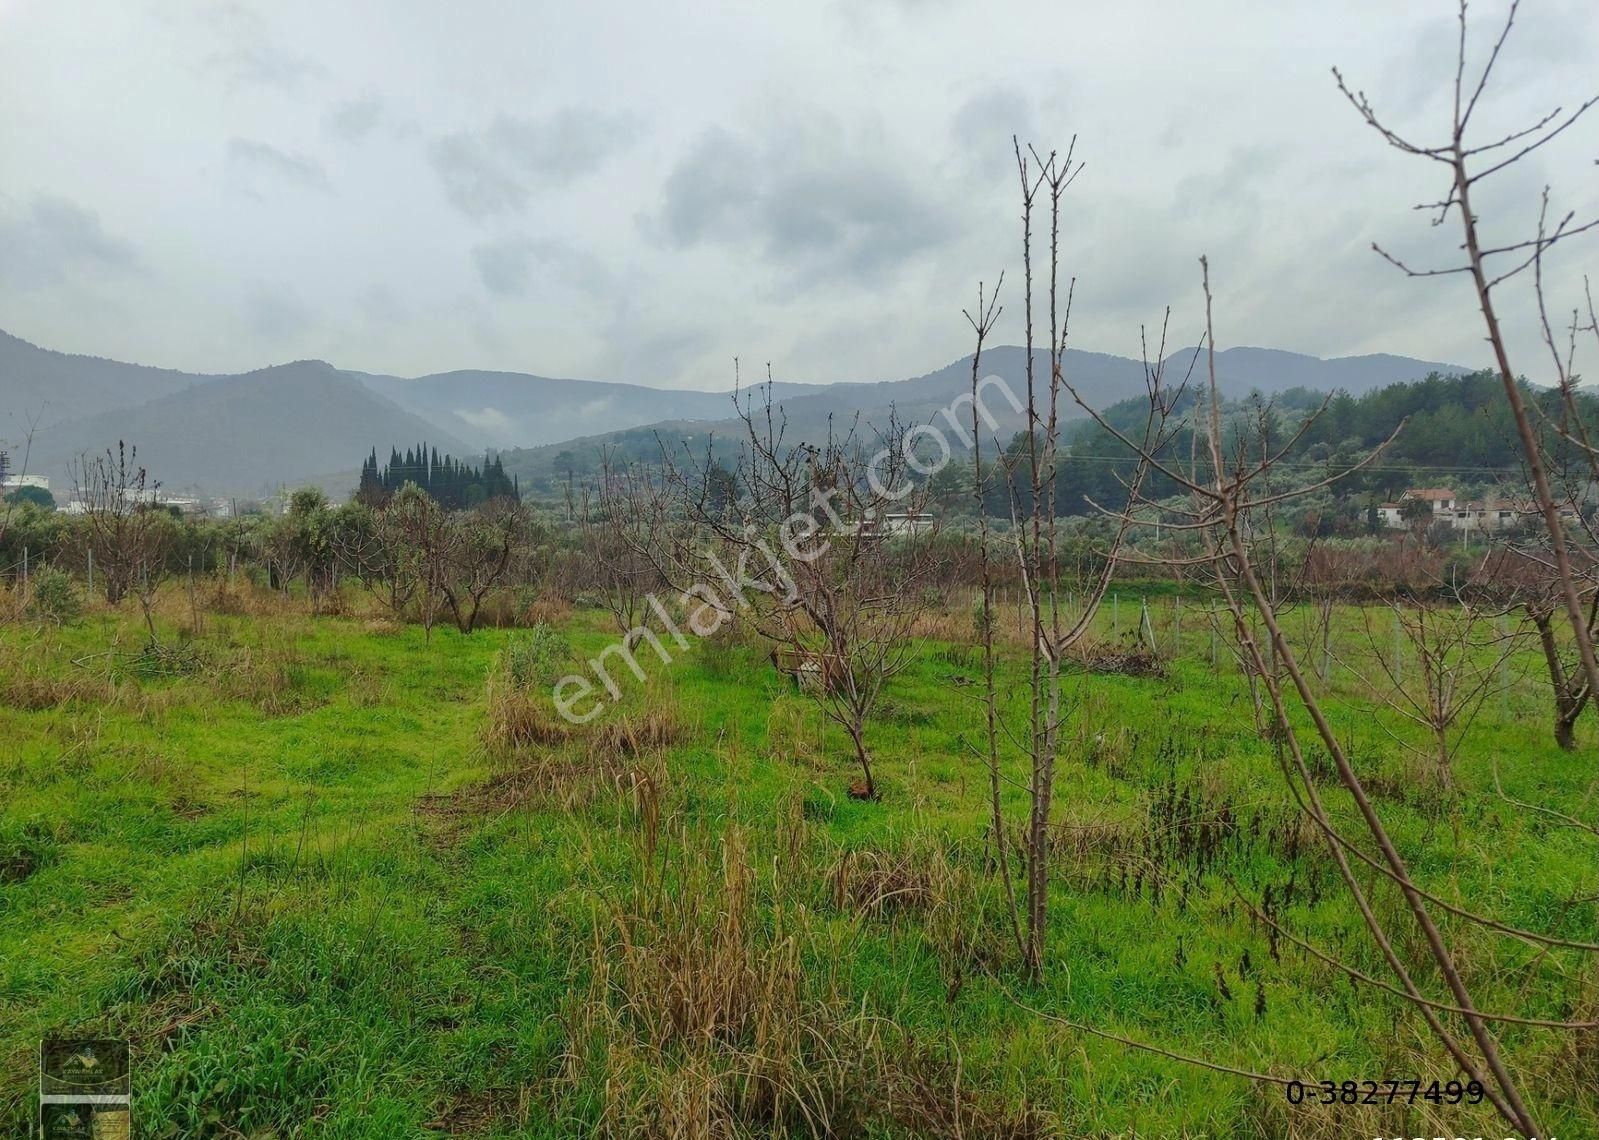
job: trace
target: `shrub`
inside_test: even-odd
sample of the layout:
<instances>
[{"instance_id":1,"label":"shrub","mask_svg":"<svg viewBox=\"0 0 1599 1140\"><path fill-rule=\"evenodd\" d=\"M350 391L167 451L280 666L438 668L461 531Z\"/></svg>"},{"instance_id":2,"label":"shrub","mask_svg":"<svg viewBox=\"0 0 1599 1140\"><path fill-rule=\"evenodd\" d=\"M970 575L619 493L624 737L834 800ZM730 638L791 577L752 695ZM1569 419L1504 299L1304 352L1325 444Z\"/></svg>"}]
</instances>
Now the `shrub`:
<instances>
[{"instance_id":1,"label":"shrub","mask_svg":"<svg viewBox=\"0 0 1599 1140\"><path fill-rule=\"evenodd\" d=\"M81 614L81 599L71 576L65 571L46 565L38 568L30 577L27 611L29 617L35 620L61 625L72 624Z\"/></svg>"},{"instance_id":2,"label":"shrub","mask_svg":"<svg viewBox=\"0 0 1599 1140\"><path fill-rule=\"evenodd\" d=\"M973 604L971 614L975 638L980 641L984 638L985 633L990 629L990 623L994 621L992 612L989 607L985 607L983 599L979 597Z\"/></svg>"},{"instance_id":3,"label":"shrub","mask_svg":"<svg viewBox=\"0 0 1599 1140\"><path fill-rule=\"evenodd\" d=\"M503 657L504 668L517 688L546 687L554 684L561 674L571 655L571 647L564 637L550 625L541 622L533 627L525 636L514 639L507 646Z\"/></svg>"},{"instance_id":4,"label":"shrub","mask_svg":"<svg viewBox=\"0 0 1599 1140\"><path fill-rule=\"evenodd\" d=\"M707 672L713 677L726 678L736 675L743 663L740 650L747 644L743 631L734 618L728 618L711 634L701 639L701 660Z\"/></svg>"}]
</instances>

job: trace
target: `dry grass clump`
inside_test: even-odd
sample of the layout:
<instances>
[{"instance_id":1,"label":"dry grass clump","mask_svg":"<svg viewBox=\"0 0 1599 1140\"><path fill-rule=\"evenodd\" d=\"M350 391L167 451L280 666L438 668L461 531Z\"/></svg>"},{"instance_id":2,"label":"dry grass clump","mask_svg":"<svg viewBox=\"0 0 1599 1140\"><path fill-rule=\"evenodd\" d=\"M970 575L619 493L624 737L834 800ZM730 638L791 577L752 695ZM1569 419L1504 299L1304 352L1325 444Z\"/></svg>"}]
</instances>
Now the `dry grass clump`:
<instances>
[{"instance_id":1,"label":"dry grass clump","mask_svg":"<svg viewBox=\"0 0 1599 1140\"><path fill-rule=\"evenodd\" d=\"M635 757L659 751L681 743L692 736L691 727L680 718L674 705L652 698L644 709L634 712L612 712L589 727L588 748L590 758L598 762L617 757Z\"/></svg>"},{"instance_id":2,"label":"dry grass clump","mask_svg":"<svg viewBox=\"0 0 1599 1140\"><path fill-rule=\"evenodd\" d=\"M488 680L486 718L482 732L484 744L492 756L503 759L535 747L551 748L563 743L572 736L573 726L561 718L548 690L520 687L503 672L496 672Z\"/></svg>"},{"instance_id":3,"label":"dry grass clump","mask_svg":"<svg viewBox=\"0 0 1599 1140\"><path fill-rule=\"evenodd\" d=\"M931 854L909 850L894 852L865 850L846 852L833 866L827 876L834 909L843 912L851 911L878 917L902 911L924 909L947 897L954 880L953 870L941 853Z\"/></svg>"},{"instance_id":4,"label":"dry grass clump","mask_svg":"<svg viewBox=\"0 0 1599 1140\"><path fill-rule=\"evenodd\" d=\"M966 645L980 644L981 636L972 613L935 608L930 608L919 613L915 616L910 629L910 636L914 638Z\"/></svg>"},{"instance_id":5,"label":"dry grass clump","mask_svg":"<svg viewBox=\"0 0 1599 1140\"><path fill-rule=\"evenodd\" d=\"M649 848L653 850L660 823L660 790L665 784L664 766L656 756L635 764L594 764L561 751L542 754L514 765L501 764L486 782L469 785L451 793L425 796L419 801L419 810L453 828L474 817L499 815L519 807L555 807L572 812L609 797L639 826Z\"/></svg>"},{"instance_id":6,"label":"dry grass clump","mask_svg":"<svg viewBox=\"0 0 1599 1140\"><path fill-rule=\"evenodd\" d=\"M39 711L58 707L70 703L103 702L111 699L110 687L104 678L86 672L59 676L36 671L20 672L6 672L0 675L0 704L23 711Z\"/></svg>"},{"instance_id":7,"label":"dry grass clump","mask_svg":"<svg viewBox=\"0 0 1599 1140\"><path fill-rule=\"evenodd\" d=\"M993 1107L970 1092L951 1059L912 1038L891 1021L869 1014L850 993L841 966L850 953L813 922L804 906L760 906L761 889L743 833L733 829L716 848L692 838L613 906L611 921L597 930L587 961L578 965L590 984L570 1000L563 1017L569 1043L555 1085L561 1112L584 1110L592 1135L692 1140L758 1135L782 1137L885 1136L948 1137L1028 1137L1042 1134L1041 1121Z\"/></svg>"},{"instance_id":8,"label":"dry grass clump","mask_svg":"<svg viewBox=\"0 0 1599 1140\"><path fill-rule=\"evenodd\" d=\"M1119 862L1142 850L1149 828L1148 819L1130 815L1110 817L1101 815L1087 820L1065 819L1055 824L1051 836L1051 851L1070 869L1098 868L1107 862Z\"/></svg>"},{"instance_id":9,"label":"dry grass clump","mask_svg":"<svg viewBox=\"0 0 1599 1140\"><path fill-rule=\"evenodd\" d=\"M290 648L280 647L242 647L217 663L212 681L213 688L219 698L252 704L269 716L290 715L305 711L319 702L307 691L303 659Z\"/></svg>"},{"instance_id":10,"label":"dry grass clump","mask_svg":"<svg viewBox=\"0 0 1599 1140\"><path fill-rule=\"evenodd\" d=\"M1073 650L1073 656L1082 667L1090 672L1104 674L1116 674L1137 677L1164 677L1167 673L1166 665L1154 651L1143 645L1083 639Z\"/></svg>"},{"instance_id":11,"label":"dry grass clump","mask_svg":"<svg viewBox=\"0 0 1599 1140\"><path fill-rule=\"evenodd\" d=\"M558 628L566 628L574 609L569 600L556 596L540 596L524 608L520 616L521 623L528 626L545 624Z\"/></svg>"}]
</instances>

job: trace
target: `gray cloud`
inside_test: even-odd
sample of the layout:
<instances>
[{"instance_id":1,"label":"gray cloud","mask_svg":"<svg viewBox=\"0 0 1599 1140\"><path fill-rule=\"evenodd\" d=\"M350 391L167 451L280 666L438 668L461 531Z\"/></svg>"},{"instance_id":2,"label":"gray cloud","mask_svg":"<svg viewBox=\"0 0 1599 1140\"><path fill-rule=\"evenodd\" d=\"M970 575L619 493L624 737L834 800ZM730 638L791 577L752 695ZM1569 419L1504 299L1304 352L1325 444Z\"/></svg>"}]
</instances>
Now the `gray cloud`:
<instances>
[{"instance_id":1,"label":"gray cloud","mask_svg":"<svg viewBox=\"0 0 1599 1140\"><path fill-rule=\"evenodd\" d=\"M522 238L499 242L480 244L472 252L479 276L485 287L495 294L516 295L526 291L532 267L533 255L531 243Z\"/></svg>"},{"instance_id":2,"label":"gray cloud","mask_svg":"<svg viewBox=\"0 0 1599 1140\"><path fill-rule=\"evenodd\" d=\"M317 160L301 154L287 152L264 142L236 137L228 141L227 157L230 170L236 174L247 191L259 195L263 176L311 189L326 191L332 188L325 169Z\"/></svg>"},{"instance_id":3,"label":"gray cloud","mask_svg":"<svg viewBox=\"0 0 1599 1140\"><path fill-rule=\"evenodd\" d=\"M479 244L472 249L472 256L480 280L489 291L500 296L520 296L529 292L536 278L564 287L573 287L592 296L602 295L610 285L610 276L596 258L559 242L514 236Z\"/></svg>"},{"instance_id":4,"label":"gray cloud","mask_svg":"<svg viewBox=\"0 0 1599 1140\"><path fill-rule=\"evenodd\" d=\"M5 184L0 190L0 325L39 344L211 372L318 354L353 368L408 374L479 366L681 385L726 385L735 353L801 379L869 379L926 372L970 349L960 309L1005 269L1005 313L994 344L1021 338L1018 208L1010 136L1063 147L1076 132L1086 169L1063 203L1062 272L1077 277L1073 338L1080 347L1137 355L1139 327L1172 303L1174 336L1192 342L1198 327L1197 256L1212 257L1221 339L1335 355L1374 350L1472 362L1482 355L1473 304L1452 279L1406 280L1369 253L1372 240L1426 266L1452 263L1459 237L1408 209L1443 192L1434 169L1387 148L1338 98L1326 69L1334 63L1423 141L1446 126L1454 44L1453 12L1381 1L1263 6L1244 0L1061 13L1043 0L1021 0L1001 19L969 2L902 0L761 7L710 20L689 0L631 7L623 21L586 6L499 5L452 14L447 36L426 6L357 0L338 6L160 0L130 7L88 38L75 5L30 4L27 36L0 36ZM1484 142L1588 91L1599 38L1591 0L1545 0L1523 10L1476 126ZM1491 241L1524 239L1546 180L1558 211L1599 212L1594 118L1473 196ZM1536 378L1546 358L1522 281L1501 297L1517 365ZM1565 308L1596 245L1584 237L1551 261L1551 301ZM1506 0L1474 8L1473 54L1486 52Z\"/></svg>"},{"instance_id":5,"label":"gray cloud","mask_svg":"<svg viewBox=\"0 0 1599 1140\"><path fill-rule=\"evenodd\" d=\"M367 320L381 325L393 325L410 319L410 309L390 286L381 282L373 282L358 293L356 306Z\"/></svg>"},{"instance_id":6,"label":"gray cloud","mask_svg":"<svg viewBox=\"0 0 1599 1140\"><path fill-rule=\"evenodd\" d=\"M0 278L28 288L50 283L83 273L112 271L125 272L142 269L142 260L131 244L105 231L98 214L62 197L43 195L32 198L26 209L15 212L0 211L0 248L6 252L0 258Z\"/></svg>"},{"instance_id":7,"label":"gray cloud","mask_svg":"<svg viewBox=\"0 0 1599 1140\"><path fill-rule=\"evenodd\" d=\"M633 143L639 132L638 120L631 116L566 108L538 120L500 114L484 130L455 132L433 140L428 156L442 183L449 202L474 220L524 211L534 187L562 187L599 170L610 158Z\"/></svg>"},{"instance_id":8,"label":"gray cloud","mask_svg":"<svg viewBox=\"0 0 1599 1140\"><path fill-rule=\"evenodd\" d=\"M1012 86L995 86L967 99L957 110L951 120L950 135L957 154L957 163L973 176L990 181L1011 177L1012 137L1020 139L1024 145L1041 136L1033 100L1024 92Z\"/></svg>"},{"instance_id":9,"label":"gray cloud","mask_svg":"<svg viewBox=\"0 0 1599 1140\"><path fill-rule=\"evenodd\" d=\"M933 188L908 176L905 166L873 139L853 138L824 118L805 126L777 125L755 136L742 137L718 127L704 132L666 178L658 211L644 220L645 227L679 249L701 244L752 245L771 263L786 266L796 280L808 284L837 281L870 284L897 270L920 253L943 244L954 232L953 209Z\"/></svg>"},{"instance_id":10,"label":"gray cloud","mask_svg":"<svg viewBox=\"0 0 1599 1140\"><path fill-rule=\"evenodd\" d=\"M757 155L752 145L717 126L705 131L672 170L664 183L662 201L652 224L672 244L682 248L707 240L735 241L746 233L761 190Z\"/></svg>"},{"instance_id":11,"label":"gray cloud","mask_svg":"<svg viewBox=\"0 0 1599 1140\"><path fill-rule=\"evenodd\" d=\"M363 98L345 101L333 108L326 117L327 128L338 138L351 144L364 141L384 120L384 108L381 100L374 96L368 96Z\"/></svg>"}]
</instances>

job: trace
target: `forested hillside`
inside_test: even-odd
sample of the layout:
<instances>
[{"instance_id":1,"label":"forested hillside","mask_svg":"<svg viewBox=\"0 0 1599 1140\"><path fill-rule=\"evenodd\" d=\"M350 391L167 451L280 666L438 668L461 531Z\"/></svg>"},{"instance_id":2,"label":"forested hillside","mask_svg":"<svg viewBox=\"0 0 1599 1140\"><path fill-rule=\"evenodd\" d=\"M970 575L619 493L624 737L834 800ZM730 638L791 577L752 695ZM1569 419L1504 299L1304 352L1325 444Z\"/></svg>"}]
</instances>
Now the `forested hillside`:
<instances>
[{"instance_id":1,"label":"forested hillside","mask_svg":"<svg viewBox=\"0 0 1599 1140\"><path fill-rule=\"evenodd\" d=\"M1412 486L1447 485L1467 494L1522 495L1520 450L1499 377L1488 371L1459 376L1430 375L1419 381L1393 384L1358 396L1293 389L1268 399L1257 395L1223 406L1234 448L1259 456L1263 438L1273 454L1287 447L1279 467L1285 473L1312 479L1352 467L1393 436L1375 459L1330 487L1328 497L1350 517L1362 516L1374 502L1393 499ZM1090 422L1077 425L1057 474L1056 501L1059 514L1091 513L1089 500L1108 505L1120 503L1125 494L1119 481L1133 470L1127 447L1100 425ZM1559 390L1522 384L1530 403L1542 411L1541 424L1558 475L1582 476L1573 464L1580 458L1574 447L1561 443L1556 426L1564 420ZM1195 396L1186 392L1178 408L1184 418L1163 453L1168 459L1184 461L1204 451L1194 443ZM1132 438L1140 432L1148 406L1144 400L1128 400L1107 409L1103 418L1116 430ZM990 513L1009 515L1004 484L996 480L988 499ZM960 484L969 487L969 477L946 481L948 503L958 505ZM1599 407L1594 396L1579 392L1574 396L1585 418ZM1018 434L1006 449L1013 457L1025 454L1027 437ZM1156 474L1158 494L1177 494L1176 483ZM1018 485L1018 493L1025 503L1028 489Z\"/></svg>"}]
</instances>

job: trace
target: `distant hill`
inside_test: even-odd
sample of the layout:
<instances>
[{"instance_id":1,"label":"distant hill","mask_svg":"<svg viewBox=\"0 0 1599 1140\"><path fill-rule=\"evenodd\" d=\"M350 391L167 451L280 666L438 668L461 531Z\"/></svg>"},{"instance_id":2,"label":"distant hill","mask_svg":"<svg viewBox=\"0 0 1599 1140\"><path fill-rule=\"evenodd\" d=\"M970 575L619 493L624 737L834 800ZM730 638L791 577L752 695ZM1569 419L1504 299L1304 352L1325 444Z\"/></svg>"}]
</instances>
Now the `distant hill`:
<instances>
[{"instance_id":1,"label":"distant hill","mask_svg":"<svg viewBox=\"0 0 1599 1140\"><path fill-rule=\"evenodd\" d=\"M178 392L212 377L48 350L0 331L0 411L37 420L42 426L83 415L129 407ZM0 422L0 435L13 433L8 426Z\"/></svg>"},{"instance_id":2,"label":"distant hill","mask_svg":"<svg viewBox=\"0 0 1599 1140\"><path fill-rule=\"evenodd\" d=\"M914 379L876 383L840 383L778 395L788 442L819 441L830 431L846 430L855 421L868 433L885 426L891 412L904 425L928 421L971 389L970 356ZM1342 389L1358 395L1395 382L1420 379L1430 374L1460 375L1470 371L1460 366L1389 356L1350 357L1329 360L1283 351L1242 347L1217 352L1218 379L1224 394L1238 398L1255 391L1270 395L1301 388L1324 391ZM505 467L531 488L558 483L568 470L581 474L593 471L602 447L631 458L652 458L659 453L658 439L671 445L686 439L700 448L708 435L736 444L744 431L723 397L724 415L712 420L680 418L508 453ZM1145 369L1140 361L1104 354L1069 349L1063 365L1068 381L1090 405L1101 409L1145 392ZM998 376L1022 402L1026 397L1026 350L1015 345L985 350L981 362L982 377ZM1006 442L1026 421L996 389L986 394L984 404L996 422L996 435ZM1166 381L1173 385L1187 375L1195 356L1191 348L1166 357ZM1036 352L1034 378L1041 393L1049 375L1046 353ZM1079 419L1085 414L1065 392L1058 412L1063 419ZM1194 383L1202 382L1203 359L1194 369ZM963 424L971 412L960 411Z\"/></svg>"},{"instance_id":3,"label":"distant hill","mask_svg":"<svg viewBox=\"0 0 1599 1140\"><path fill-rule=\"evenodd\" d=\"M1281 350L1250 347L1236 347L1217 352L1218 372L1224 391L1237 397L1254 389L1269 395L1297 386L1326 392L1340 389L1357 396L1392 383L1421 379L1430 374L1461 375L1473 370L1465 367L1386 354L1376 354L1326 359ZM1191 347L1168 356L1169 367L1186 367L1195 350Z\"/></svg>"},{"instance_id":4,"label":"distant hill","mask_svg":"<svg viewBox=\"0 0 1599 1140\"><path fill-rule=\"evenodd\" d=\"M37 427L30 467L65 486L71 458L126 440L137 445L152 475L169 487L252 495L311 480L334 485L374 447L380 452L424 441L462 457L510 448L506 467L527 482L550 478L563 452L588 463L601 445L632 442L652 449L655 431L671 437L737 434L730 394L469 369L407 378L342 370L321 361L302 361L235 376L188 373L52 351L0 332L0 437L16 445L30 423ZM882 424L892 408L904 423L925 420L969 388L970 357L921 376L873 383L776 383L772 389L789 419L791 439L815 438L858 415L866 424ZM1227 393L1342 388L1356 395L1392 382L1467 371L1459 366L1381 355L1328 360L1280 350L1236 348L1217 354L1222 383ZM1143 365L1127 358L1075 350L1068 353L1067 372L1086 400L1103 407L1143 391ZM1024 393L1026 353L1017 346L998 346L984 353L983 373L1003 377L1018 394ZM990 403L1005 435L1022 423L998 394ZM1191 350L1168 359L1173 376L1187 370Z\"/></svg>"},{"instance_id":5,"label":"distant hill","mask_svg":"<svg viewBox=\"0 0 1599 1140\"><path fill-rule=\"evenodd\" d=\"M69 420L38 432L29 466L68 487L70 462L82 452L99 452L123 439L137 446L140 464L169 489L199 487L209 491L261 495L325 472L351 469L369 449L424 441L459 455L472 453L467 444L393 404L355 379L322 361L302 361L235 376L210 379L141 404Z\"/></svg>"},{"instance_id":6,"label":"distant hill","mask_svg":"<svg viewBox=\"0 0 1599 1140\"><path fill-rule=\"evenodd\" d=\"M724 417L730 409L728 394L576 379L557 379L518 373L463 370L407 379L390 376L359 374L363 382L407 410L451 430L481 447L505 448L534 446L669 419L707 419ZM783 394L817 390L816 385L778 384L775 390Z\"/></svg>"}]
</instances>

